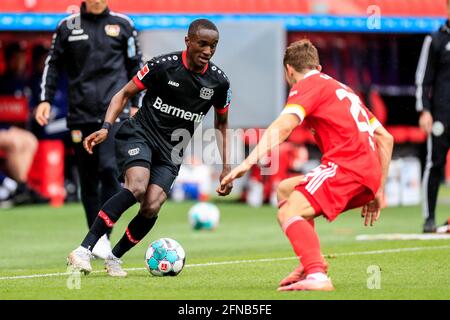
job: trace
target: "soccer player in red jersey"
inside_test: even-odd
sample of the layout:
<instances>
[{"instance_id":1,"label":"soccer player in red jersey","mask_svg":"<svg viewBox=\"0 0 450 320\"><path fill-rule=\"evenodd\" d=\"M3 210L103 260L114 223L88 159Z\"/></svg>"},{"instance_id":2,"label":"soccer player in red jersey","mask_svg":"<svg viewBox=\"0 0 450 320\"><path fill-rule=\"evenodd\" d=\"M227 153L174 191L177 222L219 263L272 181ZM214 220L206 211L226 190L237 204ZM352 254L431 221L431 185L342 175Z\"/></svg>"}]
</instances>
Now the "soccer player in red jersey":
<instances>
[{"instance_id":1,"label":"soccer player in red jersey","mask_svg":"<svg viewBox=\"0 0 450 320\"><path fill-rule=\"evenodd\" d=\"M296 254L300 260L300 266L280 282L279 291L302 290L334 290L333 284L327 274L328 265L321 255L319 239L314 227L314 219L321 215L331 221L344 211L354 208L362 207L361 215L365 218L365 225L372 225L379 218L384 186L392 153L393 138L363 104L358 96L347 86L322 73L317 50L311 42L305 39L291 44L285 51L284 62L286 79L291 88L287 102L281 114L268 128L256 147L244 161L227 175L221 182L223 186L242 176L274 147L286 140L294 128L301 123L309 127L322 153L321 164L309 173L282 181L278 187L278 199L279 203L278 220L284 232L290 241Z\"/></svg>"}]
</instances>

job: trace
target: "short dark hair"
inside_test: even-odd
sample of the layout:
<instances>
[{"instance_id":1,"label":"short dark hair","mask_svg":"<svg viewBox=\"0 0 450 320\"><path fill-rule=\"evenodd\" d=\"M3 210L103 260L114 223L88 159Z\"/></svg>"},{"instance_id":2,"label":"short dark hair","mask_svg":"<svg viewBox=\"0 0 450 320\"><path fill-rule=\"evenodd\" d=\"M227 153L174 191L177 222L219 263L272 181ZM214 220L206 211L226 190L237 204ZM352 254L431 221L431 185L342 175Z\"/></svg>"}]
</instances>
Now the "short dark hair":
<instances>
[{"instance_id":1,"label":"short dark hair","mask_svg":"<svg viewBox=\"0 0 450 320\"><path fill-rule=\"evenodd\" d=\"M217 33L219 32L215 24L209 20L207 19L195 19L189 26L188 31L188 35L195 35L200 28L203 28L216 31Z\"/></svg>"},{"instance_id":2,"label":"short dark hair","mask_svg":"<svg viewBox=\"0 0 450 320\"><path fill-rule=\"evenodd\" d=\"M307 69L314 69L321 64L320 62L317 48L312 44L310 40L306 39L301 40L291 43L286 50L283 62L285 66L288 64L292 66L296 71L301 72Z\"/></svg>"}]
</instances>

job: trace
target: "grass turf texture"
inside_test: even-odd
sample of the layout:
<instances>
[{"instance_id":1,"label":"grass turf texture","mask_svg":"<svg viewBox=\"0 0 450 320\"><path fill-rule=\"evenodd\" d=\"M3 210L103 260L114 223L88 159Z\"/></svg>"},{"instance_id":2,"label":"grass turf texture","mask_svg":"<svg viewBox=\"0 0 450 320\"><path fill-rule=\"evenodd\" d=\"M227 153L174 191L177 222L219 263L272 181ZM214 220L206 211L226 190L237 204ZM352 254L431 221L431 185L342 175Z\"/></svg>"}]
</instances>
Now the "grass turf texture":
<instances>
[{"instance_id":1,"label":"grass turf texture","mask_svg":"<svg viewBox=\"0 0 450 320\"><path fill-rule=\"evenodd\" d=\"M142 268L138 270L130 270L127 278L112 278L102 271L104 263L100 260L93 261L93 267L96 272L86 277L81 276L80 289L69 289L67 285L68 275L18 279L4 279L11 276L59 273L66 272L65 258L80 243L87 230L81 205L73 204L58 208L44 206L22 207L0 211L0 300L19 299L160 299L182 300L197 299L284 299L450 299L450 240L414 241L354 241L357 234L401 233L421 233L422 223L420 207L389 208L382 211L381 219L372 228L364 227L358 211L354 210L341 215L335 222L329 223L322 218L316 219L316 225L321 241L323 254L329 255L330 275L336 288L335 292L276 292L278 282L297 265L290 245L276 222L274 208L267 206L260 208L250 208L244 205L228 202L218 203L221 213L221 221L218 229L213 232L192 230L187 221L187 212L194 202L176 203L168 202L163 208L155 228L143 241L124 256L123 268ZM161 237L170 237L181 243L187 253L186 268L176 277L154 278L144 268L144 255L147 244ZM113 244L121 237L128 223L137 212L136 205L125 214L116 225L112 236ZM367 288L368 275L367 270L372 264L381 267L381 288L372 290ZM438 223L444 221L449 214L448 205L441 203L438 207ZM420 248L420 250L369 254L360 254L369 251L397 249L400 248ZM264 261L205 265L212 262L226 262L252 259L268 259Z\"/></svg>"}]
</instances>

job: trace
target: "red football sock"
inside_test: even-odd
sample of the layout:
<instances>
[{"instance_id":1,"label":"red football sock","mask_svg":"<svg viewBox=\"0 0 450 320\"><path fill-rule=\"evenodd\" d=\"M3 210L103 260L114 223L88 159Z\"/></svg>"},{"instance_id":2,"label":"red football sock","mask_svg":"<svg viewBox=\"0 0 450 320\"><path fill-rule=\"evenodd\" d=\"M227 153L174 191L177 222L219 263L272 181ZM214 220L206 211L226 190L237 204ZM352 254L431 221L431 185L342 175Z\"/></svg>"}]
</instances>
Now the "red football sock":
<instances>
[{"instance_id":1,"label":"red football sock","mask_svg":"<svg viewBox=\"0 0 450 320\"><path fill-rule=\"evenodd\" d=\"M296 255L300 257L300 260L305 269L305 274L310 274L320 272L325 274L323 259L320 250L320 244L319 239L313 227L314 223L312 223L299 216L293 216L284 223L283 228L284 231L291 243Z\"/></svg>"}]
</instances>

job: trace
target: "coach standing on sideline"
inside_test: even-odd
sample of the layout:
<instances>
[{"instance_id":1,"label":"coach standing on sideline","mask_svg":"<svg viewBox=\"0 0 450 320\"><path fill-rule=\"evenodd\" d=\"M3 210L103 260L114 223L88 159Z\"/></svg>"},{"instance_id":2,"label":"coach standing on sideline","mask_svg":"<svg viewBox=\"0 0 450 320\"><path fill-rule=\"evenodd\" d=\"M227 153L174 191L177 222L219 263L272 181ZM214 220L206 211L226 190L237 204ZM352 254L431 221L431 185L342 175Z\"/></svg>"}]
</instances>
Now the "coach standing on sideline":
<instances>
[{"instance_id":1,"label":"coach standing on sideline","mask_svg":"<svg viewBox=\"0 0 450 320\"><path fill-rule=\"evenodd\" d=\"M42 126L47 125L50 117L51 103L54 97L59 72L65 70L69 80L69 104L67 120L67 127L70 129L80 178L81 198L87 218L88 226L91 226L104 202L120 190L113 138L119 122L130 116L130 104L126 107L116 122L109 128L110 134L106 143L101 144L92 156L83 149L82 140L91 133L101 129L107 108L111 99L141 68L141 52L136 38L137 33L131 20L124 15L110 11L107 5L107 0L87 0L81 3L80 13L69 16L60 22L53 37L52 47L46 60L41 87L41 101L36 110L35 120ZM92 252L99 257L104 259L111 251L109 239L105 234ZM131 101L131 113L134 113L139 97Z\"/></svg>"},{"instance_id":2,"label":"coach standing on sideline","mask_svg":"<svg viewBox=\"0 0 450 320\"><path fill-rule=\"evenodd\" d=\"M423 208L424 220L423 232L427 233L432 232L436 232L435 211L439 187L442 182L447 153L450 147L450 23L448 19L447 22L436 32L430 35L425 38L416 74L416 83L417 87L416 96L416 110L420 113L419 124L420 128L428 134L427 145L427 153L426 164L423 177L423 191L424 197ZM448 0L448 14L450 18L450 0Z\"/></svg>"}]
</instances>

